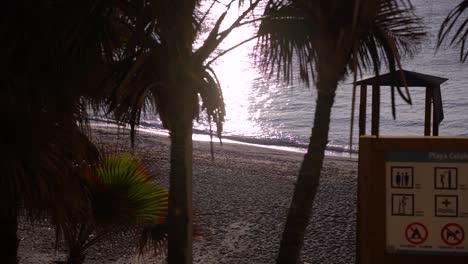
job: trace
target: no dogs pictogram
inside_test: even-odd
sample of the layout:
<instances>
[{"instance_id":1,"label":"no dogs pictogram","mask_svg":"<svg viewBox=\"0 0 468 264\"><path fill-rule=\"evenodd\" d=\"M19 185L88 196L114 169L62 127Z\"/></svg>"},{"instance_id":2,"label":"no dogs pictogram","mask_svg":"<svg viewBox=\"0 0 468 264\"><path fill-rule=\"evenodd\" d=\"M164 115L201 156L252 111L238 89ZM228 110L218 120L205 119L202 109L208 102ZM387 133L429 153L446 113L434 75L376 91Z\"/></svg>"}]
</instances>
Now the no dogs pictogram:
<instances>
[{"instance_id":1,"label":"no dogs pictogram","mask_svg":"<svg viewBox=\"0 0 468 264\"><path fill-rule=\"evenodd\" d=\"M408 242L416 245L421 244L426 241L426 240L428 236L428 230L426 226L421 223L415 222L410 224L406 227L405 234L405 236Z\"/></svg>"},{"instance_id":2,"label":"no dogs pictogram","mask_svg":"<svg viewBox=\"0 0 468 264\"><path fill-rule=\"evenodd\" d=\"M441 239L448 245L452 246L456 246L460 244L464 241L464 236L465 236L463 227L455 223L449 223L444 226L441 231Z\"/></svg>"}]
</instances>

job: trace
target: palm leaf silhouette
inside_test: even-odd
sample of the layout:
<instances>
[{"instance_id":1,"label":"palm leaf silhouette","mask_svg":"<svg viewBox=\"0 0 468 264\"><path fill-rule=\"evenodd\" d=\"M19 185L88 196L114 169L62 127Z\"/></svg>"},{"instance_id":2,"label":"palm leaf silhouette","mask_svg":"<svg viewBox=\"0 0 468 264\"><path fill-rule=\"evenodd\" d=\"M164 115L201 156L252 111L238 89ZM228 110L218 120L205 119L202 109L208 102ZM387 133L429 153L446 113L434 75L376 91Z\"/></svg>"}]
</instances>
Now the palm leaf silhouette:
<instances>
[{"instance_id":1,"label":"palm leaf silhouette","mask_svg":"<svg viewBox=\"0 0 468 264\"><path fill-rule=\"evenodd\" d=\"M468 7L468 0L462 0L456 7L452 9L444 20L440 28L438 33L438 37L437 48L440 48L444 41L449 38L449 34L453 32L454 27L464 12ZM457 30L453 34L449 43L449 45L460 46L460 61L465 62L468 57L468 48L466 48L466 41L468 34L468 19L466 18L459 25Z\"/></svg>"},{"instance_id":2,"label":"palm leaf silhouette","mask_svg":"<svg viewBox=\"0 0 468 264\"><path fill-rule=\"evenodd\" d=\"M97 165L95 172L87 169L87 174L83 177L84 182L83 186L89 198L89 211L70 214L66 222L61 225L61 230L64 236L69 252L68 263L83 263L88 248L111 235L123 234L132 235L139 230L144 230L150 225L156 225L161 235L152 237L156 252L161 252L164 247L167 231L165 227L168 202L168 193L166 189L156 184L140 160L128 154L108 156Z\"/></svg>"}]
</instances>

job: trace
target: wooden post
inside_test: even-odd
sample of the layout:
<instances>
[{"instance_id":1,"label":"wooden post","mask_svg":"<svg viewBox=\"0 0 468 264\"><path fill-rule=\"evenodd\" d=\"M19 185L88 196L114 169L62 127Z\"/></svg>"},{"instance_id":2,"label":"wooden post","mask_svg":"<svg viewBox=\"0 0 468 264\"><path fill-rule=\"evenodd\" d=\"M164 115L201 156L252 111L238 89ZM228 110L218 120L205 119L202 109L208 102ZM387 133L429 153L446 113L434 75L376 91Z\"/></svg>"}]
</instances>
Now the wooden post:
<instances>
[{"instance_id":1,"label":"wooden post","mask_svg":"<svg viewBox=\"0 0 468 264\"><path fill-rule=\"evenodd\" d=\"M432 126L433 124L433 130L432 135L434 136L438 136L439 134L439 127L437 117L435 113L433 113L433 121Z\"/></svg>"},{"instance_id":2,"label":"wooden post","mask_svg":"<svg viewBox=\"0 0 468 264\"><path fill-rule=\"evenodd\" d=\"M372 115L371 134L374 135L379 135L379 128L380 108L380 87L378 83L378 81L374 81L373 85L372 86Z\"/></svg>"},{"instance_id":3,"label":"wooden post","mask_svg":"<svg viewBox=\"0 0 468 264\"><path fill-rule=\"evenodd\" d=\"M425 104L425 115L424 132L424 136L430 136L431 134L431 116L432 108L431 110L432 92L432 88L430 87L426 87Z\"/></svg>"},{"instance_id":4,"label":"wooden post","mask_svg":"<svg viewBox=\"0 0 468 264\"><path fill-rule=\"evenodd\" d=\"M360 103L359 122L359 135L365 135L366 133L366 119L367 95L367 85L363 84L361 84L360 89Z\"/></svg>"},{"instance_id":5,"label":"wooden post","mask_svg":"<svg viewBox=\"0 0 468 264\"><path fill-rule=\"evenodd\" d=\"M350 133L349 138L349 150L351 154L352 148L353 139L354 123L355 110L356 90L356 85L353 85L352 98L351 115Z\"/></svg>"},{"instance_id":6,"label":"wooden post","mask_svg":"<svg viewBox=\"0 0 468 264\"><path fill-rule=\"evenodd\" d=\"M434 136L438 136L439 134L439 122L437 113L434 111L436 110L434 94L433 90L431 88L431 93L433 105L433 130L432 135ZM440 85L439 87L435 87L434 89L440 89Z\"/></svg>"}]
</instances>

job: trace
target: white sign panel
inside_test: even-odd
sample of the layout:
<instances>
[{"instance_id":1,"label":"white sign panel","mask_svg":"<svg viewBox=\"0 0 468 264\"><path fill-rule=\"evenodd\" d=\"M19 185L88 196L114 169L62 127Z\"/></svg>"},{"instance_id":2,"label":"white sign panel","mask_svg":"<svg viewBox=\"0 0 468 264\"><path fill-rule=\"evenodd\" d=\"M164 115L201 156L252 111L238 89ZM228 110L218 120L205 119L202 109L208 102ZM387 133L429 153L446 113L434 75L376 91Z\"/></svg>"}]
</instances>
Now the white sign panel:
<instances>
[{"instance_id":1,"label":"white sign panel","mask_svg":"<svg viewBox=\"0 0 468 264\"><path fill-rule=\"evenodd\" d=\"M458 255L468 255L468 201L468 152L386 152L386 252L390 254L435 254Z\"/></svg>"}]
</instances>

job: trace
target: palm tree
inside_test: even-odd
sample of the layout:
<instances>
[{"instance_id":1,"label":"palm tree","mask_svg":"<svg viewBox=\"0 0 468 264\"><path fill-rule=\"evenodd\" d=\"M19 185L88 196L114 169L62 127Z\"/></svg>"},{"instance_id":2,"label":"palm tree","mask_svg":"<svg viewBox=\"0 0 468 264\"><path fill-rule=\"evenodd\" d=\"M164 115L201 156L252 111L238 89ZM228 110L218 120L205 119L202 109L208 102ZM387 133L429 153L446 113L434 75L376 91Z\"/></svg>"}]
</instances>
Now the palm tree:
<instances>
[{"instance_id":1,"label":"palm tree","mask_svg":"<svg viewBox=\"0 0 468 264\"><path fill-rule=\"evenodd\" d=\"M270 0L267 5L264 18L259 29L261 37L258 47L261 53L262 63L265 70L275 72L290 82L293 77L293 66L299 69L299 79L308 85L310 73L314 79L317 93L314 122L308 148L303 160L294 192L281 242L277 263L286 264L297 263L304 236L312 211L312 206L318 187L328 136L330 117L338 83L349 73L356 73L362 70L371 69L378 75L381 68L380 60L384 59L392 72L399 64L400 52L413 53L414 44L418 44L424 34L416 18L410 10L410 3L396 0L357 0L353 1L325 0Z\"/></svg>"},{"instance_id":2,"label":"palm tree","mask_svg":"<svg viewBox=\"0 0 468 264\"><path fill-rule=\"evenodd\" d=\"M110 1L84 0L71 3L67 1L11 1L2 6L0 21L1 42L0 47L4 63L0 67L0 121L9 127L0 131L0 167L3 172L0 183L0 253L3 263L16 263L18 241L16 233L19 213L26 213L32 220L45 215L52 216L58 224L65 219L67 208L86 206L86 197L79 188L79 178L76 165L83 163L92 164L98 160L97 150L87 137L87 102L97 103L104 102L111 89L120 83L118 77L126 74L135 61L135 50L141 50L146 42L144 26L134 22L147 17L149 7L140 1Z\"/></svg>"},{"instance_id":3,"label":"palm tree","mask_svg":"<svg viewBox=\"0 0 468 264\"><path fill-rule=\"evenodd\" d=\"M460 17L468 7L468 0L463 0L453 9L450 12L444 20L439 30L438 36L437 49L441 46L443 42L449 35L456 23L460 18ZM468 19L464 18L466 19L461 23L450 41L450 45L455 45L460 46L460 61L465 62L468 57L468 48L466 48L466 41L468 34Z\"/></svg>"},{"instance_id":4,"label":"palm tree","mask_svg":"<svg viewBox=\"0 0 468 264\"><path fill-rule=\"evenodd\" d=\"M113 91L113 102L108 110L115 113L116 119L123 123L129 123L132 128L132 138L142 110L148 101L160 116L163 126L170 131L171 149L171 159L168 228L168 263L192 263L192 130L192 123L202 110L206 112L208 119L216 124L219 137L225 112L220 85L210 63L217 58L208 60L219 45L234 29L247 23L246 18L259 4L260 0L250 1L233 23L222 30L222 25L228 12L235 2L243 3L243 1L226 1L225 10L214 24L204 42L198 48L194 47L196 37L200 34L204 19L211 9L219 1L213 1L210 7L202 13L198 0L175 1L169 0L153 0L152 3L156 22L151 30L153 34L148 49L142 50L136 61L117 89ZM254 38L252 37L231 48L233 48ZM203 102L200 108L199 99Z\"/></svg>"}]
</instances>

